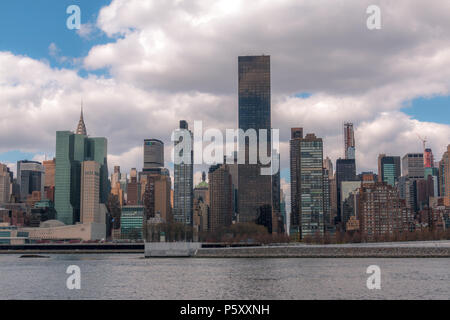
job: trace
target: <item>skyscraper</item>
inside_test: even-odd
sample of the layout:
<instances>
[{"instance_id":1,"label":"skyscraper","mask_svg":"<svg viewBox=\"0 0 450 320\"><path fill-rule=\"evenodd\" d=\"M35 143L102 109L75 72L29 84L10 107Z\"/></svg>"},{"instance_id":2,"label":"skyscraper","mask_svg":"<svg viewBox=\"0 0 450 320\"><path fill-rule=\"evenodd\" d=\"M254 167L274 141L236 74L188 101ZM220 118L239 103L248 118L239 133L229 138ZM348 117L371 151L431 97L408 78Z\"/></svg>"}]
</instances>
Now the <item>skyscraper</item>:
<instances>
[{"instance_id":1,"label":"skyscraper","mask_svg":"<svg viewBox=\"0 0 450 320\"><path fill-rule=\"evenodd\" d=\"M101 223L100 214L100 163L93 161L82 161L81 176L81 208L80 206L81 217L80 222L83 223L93 223L91 222Z\"/></svg>"},{"instance_id":2,"label":"skyscraper","mask_svg":"<svg viewBox=\"0 0 450 320\"><path fill-rule=\"evenodd\" d=\"M303 138L303 128L291 128L290 153L290 178L291 200L290 230L290 234L299 233L300 221L300 202L301 192L300 188L301 184L300 175L300 158L301 154L300 147L301 141Z\"/></svg>"},{"instance_id":3,"label":"skyscraper","mask_svg":"<svg viewBox=\"0 0 450 320\"><path fill-rule=\"evenodd\" d=\"M83 108L81 107L80 119L79 120L75 134L87 136L87 132L86 127L84 121L83 112Z\"/></svg>"},{"instance_id":4,"label":"skyscraper","mask_svg":"<svg viewBox=\"0 0 450 320\"><path fill-rule=\"evenodd\" d=\"M421 153L407 153L402 159L402 175L411 179L423 179L424 177L424 161L423 154Z\"/></svg>"},{"instance_id":5,"label":"skyscraper","mask_svg":"<svg viewBox=\"0 0 450 320\"><path fill-rule=\"evenodd\" d=\"M427 147L424 151L424 168L430 168L434 167L434 157L432 151L432 149L428 148Z\"/></svg>"},{"instance_id":6,"label":"skyscraper","mask_svg":"<svg viewBox=\"0 0 450 320\"><path fill-rule=\"evenodd\" d=\"M127 205L137 205L141 203L140 198L140 188L137 179L137 172L136 168L132 168L130 172L130 180L127 186Z\"/></svg>"},{"instance_id":7,"label":"skyscraper","mask_svg":"<svg viewBox=\"0 0 450 320\"><path fill-rule=\"evenodd\" d=\"M120 166L114 166L114 171L112 175L111 176L111 185L112 187L116 187L116 185L118 182L119 184L122 177L121 175Z\"/></svg>"},{"instance_id":8,"label":"skyscraper","mask_svg":"<svg viewBox=\"0 0 450 320\"><path fill-rule=\"evenodd\" d=\"M401 198L406 200L407 207L411 209L415 212L418 210L417 203L417 181L423 179L424 179L424 166L423 153L410 153L405 155L402 159L402 177L400 178L399 187Z\"/></svg>"},{"instance_id":9,"label":"skyscraper","mask_svg":"<svg viewBox=\"0 0 450 320\"><path fill-rule=\"evenodd\" d=\"M270 68L270 56L242 56L238 58L239 88L239 128L245 132L250 129L256 130L257 134L257 149L259 152L259 142L261 138L259 135L259 129L267 129L267 155L270 156L272 150L271 145L271 91ZM238 164L238 209L240 222L256 222L262 208L266 211L272 208L272 175L261 175L262 166L258 158L258 163L252 165L248 161L248 153L251 147L250 142L245 140L246 160L245 164Z\"/></svg>"},{"instance_id":10,"label":"skyscraper","mask_svg":"<svg viewBox=\"0 0 450 320\"><path fill-rule=\"evenodd\" d=\"M442 193L444 197L444 205L450 207L450 145L447 145L447 150L444 155L442 160L443 166L442 164L443 171L442 169L443 181L443 193Z\"/></svg>"},{"instance_id":11,"label":"skyscraper","mask_svg":"<svg viewBox=\"0 0 450 320\"><path fill-rule=\"evenodd\" d=\"M291 234L299 234L301 238L318 234L323 236L324 228L324 188L323 184L324 180L323 159L323 143L321 138L317 138L314 134L307 134L305 138L302 138L302 128L293 128L291 131L290 153L291 167L291 199L294 199L291 211Z\"/></svg>"},{"instance_id":12,"label":"skyscraper","mask_svg":"<svg viewBox=\"0 0 450 320\"><path fill-rule=\"evenodd\" d=\"M345 159L355 159L355 143L354 130L353 123L345 123L344 126L344 131L345 151Z\"/></svg>"},{"instance_id":13,"label":"skyscraper","mask_svg":"<svg viewBox=\"0 0 450 320\"><path fill-rule=\"evenodd\" d=\"M34 161L23 160L17 162L17 180L19 184L20 188L20 197L21 201L25 202L28 196L31 196L34 191L40 192L41 198L44 194L44 188L45 170L43 166L40 162Z\"/></svg>"},{"instance_id":14,"label":"skyscraper","mask_svg":"<svg viewBox=\"0 0 450 320\"><path fill-rule=\"evenodd\" d=\"M155 168L159 168L164 167L164 143L157 139L144 139L144 164L143 168L146 169Z\"/></svg>"},{"instance_id":15,"label":"skyscraper","mask_svg":"<svg viewBox=\"0 0 450 320\"><path fill-rule=\"evenodd\" d=\"M232 201L232 179L228 165L224 164L220 165L215 165L210 167L208 175L209 185L210 212L209 213L209 231L215 232L220 227L227 227L231 225L233 212Z\"/></svg>"},{"instance_id":16,"label":"skyscraper","mask_svg":"<svg viewBox=\"0 0 450 320\"><path fill-rule=\"evenodd\" d=\"M157 215L160 216L163 221L168 222L172 222L172 209L170 201L171 187L171 183L170 174L168 170L164 168L154 168L149 171L144 171L141 180L143 183L144 194L143 195L143 202L147 212L151 213L151 216L147 216L147 218L152 218ZM152 205L152 209L148 207Z\"/></svg>"},{"instance_id":17,"label":"skyscraper","mask_svg":"<svg viewBox=\"0 0 450 320\"><path fill-rule=\"evenodd\" d=\"M357 181L355 159L338 159L336 162L336 184L337 198L336 196L337 204L337 221L342 221L341 204L342 199L341 198L341 185L343 181Z\"/></svg>"},{"instance_id":18,"label":"skyscraper","mask_svg":"<svg viewBox=\"0 0 450 320\"><path fill-rule=\"evenodd\" d=\"M191 144L190 164L183 161L178 164L174 164L174 208L173 213L175 221L188 225L192 225L193 207L193 149ZM188 123L184 120L180 120L180 130L187 130L192 137L192 132L188 128ZM176 141L175 144L176 145L181 141ZM181 153L180 157L184 157ZM192 144L193 139L191 139Z\"/></svg>"},{"instance_id":19,"label":"skyscraper","mask_svg":"<svg viewBox=\"0 0 450 320\"><path fill-rule=\"evenodd\" d=\"M100 203L106 203L110 189L109 191L108 169L107 162L107 142L106 138L88 138L86 134L86 129L83 118L83 113L81 112L80 120L78 124L76 133L68 131L56 131L56 138L55 197L55 207L57 214L57 219L66 224L74 224L81 221L81 191L82 163L85 161L96 161L100 166L99 197Z\"/></svg>"},{"instance_id":20,"label":"skyscraper","mask_svg":"<svg viewBox=\"0 0 450 320\"><path fill-rule=\"evenodd\" d=\"M0 204L9 203L10 199L11 177L8 171L8 167L4 164L0 164Z\"/></svg>"},{"instance_id":21,"label":"skyscraper","mask_svg":"<svg viewBox=\"0 0 450 320\"><path fill-rule=\"evenodd\" d=\"M328 178L331 179L334 177L333 164L330 158L328 156L324 159L323 163L323 167L326 171L327 175L328 173Z\"/></svg>"},{"instance_id":22,"label":"skyscraper","mask_svg":"<svg viewBox=\"0 0 450 320\"><path fill-rule=\"evenodd\" d=\"M394 186L398 180L401 175L401 171L400 158L399 156L387 156L384 154L380 154L378 158L378 182L385 182L392 186Z\"/></svg>"},{"instance_id":23,"label":"skyscraper","mask_svg":"<svg viewBox=\"0 0 450 320\"><path fill-rule=\"evenodd\" d=\"M43 161L43 164L45 171L44 187L45 197L46 198L51 201L54 202L55 184L55 171L56 163L55 159L51 160L47 160Z\"/></svg>"}]
</instances>

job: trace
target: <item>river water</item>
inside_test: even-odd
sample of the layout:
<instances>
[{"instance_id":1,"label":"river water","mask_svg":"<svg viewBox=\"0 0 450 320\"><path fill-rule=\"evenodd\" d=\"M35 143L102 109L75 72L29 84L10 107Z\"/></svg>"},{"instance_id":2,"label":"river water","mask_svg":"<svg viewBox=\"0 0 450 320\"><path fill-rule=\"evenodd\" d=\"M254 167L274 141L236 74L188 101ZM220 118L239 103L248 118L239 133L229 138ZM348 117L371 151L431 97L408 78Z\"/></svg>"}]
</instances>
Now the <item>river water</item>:
<instances>
[{"instance_id":1,"label":"river water","mask_svg":"<svg viewBox=\"0 0 450 320\"><path fill-rule=\"evenodd\" d=\"M48 255L49 258L19 258L21 255L0 255L0 299L230 299L234 300L257 299L450 299L450 259L374 259L370 258L362 259L351 258L343 259L187 259L180 258L154 259L144 259L138 254L81 254L79 255ZM378 265L381 270L381 290L368 290L366 283L369 276L366 272L369 265ZM69 265L79 266L81 273L81 290L69 290L66 285L66 280L70 276L66 271Z\"/></svg>"}]
</instances>

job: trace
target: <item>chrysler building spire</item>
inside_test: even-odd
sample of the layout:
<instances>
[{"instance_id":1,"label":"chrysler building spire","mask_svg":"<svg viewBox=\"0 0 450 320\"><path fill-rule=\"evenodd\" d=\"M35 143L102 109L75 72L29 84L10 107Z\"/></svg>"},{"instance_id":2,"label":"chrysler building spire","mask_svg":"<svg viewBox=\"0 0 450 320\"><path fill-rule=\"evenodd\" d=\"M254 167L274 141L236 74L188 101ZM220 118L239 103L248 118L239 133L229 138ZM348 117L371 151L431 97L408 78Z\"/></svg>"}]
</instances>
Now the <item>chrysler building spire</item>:
<instances>
[{"instance_id":1,"label":"chrysler building spire","mask_svg":"<svg viewBox=\"0 0 450 320\"><path fill-rule=\"evenodd\" d=\"M84 122L83 113L83 104L81 101L81 110L80 119L77 127L76 134L85 135L87 135L86 127Z\"/></svg>"}]
</instances>

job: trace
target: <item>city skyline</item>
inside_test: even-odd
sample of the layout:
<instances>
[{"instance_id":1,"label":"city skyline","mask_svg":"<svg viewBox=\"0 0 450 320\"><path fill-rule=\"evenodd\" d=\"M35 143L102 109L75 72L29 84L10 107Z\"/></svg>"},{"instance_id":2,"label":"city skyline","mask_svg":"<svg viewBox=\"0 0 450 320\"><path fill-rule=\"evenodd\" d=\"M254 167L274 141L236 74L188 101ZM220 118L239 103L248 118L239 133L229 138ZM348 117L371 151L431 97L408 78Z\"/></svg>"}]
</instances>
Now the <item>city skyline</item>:
<instances>
[{"instance_id":1,"label":"city skyline","mask_svg":"<svg viewBox=\"0 0 450 320\"><path fill-rule=\"evenodd\" d=\"M233 21L246 18L247 4L237 2L226 11L200 3L200 8L176 7L166 13L170 19L179 12L185 12L203 22L199 25L190 20L180 20L189 37L199 36L201 48L210 43L213 54L206 59L205 53L192 52L189 59L175 52L167 58L178 58L179 64L168 65L165 57L168 48L188 50L173 31L174 21L160 27L162 38L158 38L154 25L132 17L138 11L152 16L152 12L136 3L129 4L113 1L100 1L95 4L79 1L83 11L82 28L78 33L64 28L46 35L58 18L39 25L37 39L40 45L23 47L20 42L28 37L17 23L26 23L22 20L16 22L7 17L1 20L20 30L14 40L2 29L5 41L0 46L0 55L3 68L1 98L8 107L4 111L0 150L0 160L14 170L14 162L24 159L44 160L46 153L51 159L54 143L54 132L73 127L73 119L78 117L80 102L83 98L87 125L93 135L108 137L110 169L119 164L126 172L140 164L143 138L163 139L166 148L170 148L169 136L179 119L200 120L209 126L222 129L235 127L237 100L235 74L238 56L264 53L272 56L272 127L281 129L281 179L285 186L289 175L288 168L289 128L301 125L324 140L324 154L334 161L342 156L343 133L341 124L350 120L355 126L357 169L363 171L377 171L377 156L382 153L400 156L409 152L420 152L422 148L417 135L427 136L436 159L440 158L445 150L446 140L450 135L446 106L449 89L446 83L447 44L441 41L422 56L419 44L428 44L426 28L421 29L419 38L390 49L377 58L374 54L389 44L389 39L379 41L352 17L358 10L365 11L365 3L342 5L331 8L336 14L331 21L325 9L317 8L305 19L328 20L328 24L338 24L354 37L343 36L331 27L326 35L312 23L305 27L296 26L294 30L284 29L285 22L298 16L286 12L301 12L306 3L264 4L260 9L263 16L275 12L283 15L283 21L272 19L273 32L267 32L259 39L251 39L238 30L248 31L253 27L265 28L257 22L241 25L239 30L229 27L225 14ZM399 21L418 21L426 26L441 20L440 9L431 7L428 15L419 10L406 10L403 2L391 8L394 13L402 14ZM229 47L221 47L219 38L202 37L202 27L223 32L234 44ZM393 39L400 38L407 27L394 22L394 14L383 18ZM6 139L18 114L32 130L15 135L14 139ZM41 10L43 17L55 15L64 20L66 10L56 10L66 4L62 2L50 10ZM322 72L320 66L323 62L342 65L337 71ZM133 48L131 54L137 56L136 65L124 58L124 47ZM295 43L294 48L287 48L275 40L278 34L283 41ZM353 60L347 48L358 48L360 59ZM154 51L136 52L158 43L164 48ZM387 65L384 76L375 71L383 64ZM342 49L345 55L337 58L330 53ZM165 149L166 167L170 167L170 153ZM418 59L433 62L426 70ZM416 75L436 73L436 80ZM5 4L12 13L20 8L13 4ZM319 47L313 41L314 37L324 38ZM396 64L407 56L411 64ZM195 181L200 181L201 169L195 173ZM206 67L193 70L203 60ZM342 41L340 48L332 48L338 43L331 38ZM21 96L17 90L23 86L26 94ZM140 67L153 60L150 69ZM136 44L136 38L141 38L145 46ZM45 74L32 80L28 75ZM314 55L318 49L329 54ZM302 62L295 61L301 51ZM19 17L27 19L27 11ZM442 34L436 41L446 40ZM167 119L167 121L151 121L151 119ZM207 20L208 14L217 18ZM55 87L61 94L55 96ZM296 46L309 49L300 51ZM424 5L417 2L418 9Z\"/></svg>"}]
</instances>

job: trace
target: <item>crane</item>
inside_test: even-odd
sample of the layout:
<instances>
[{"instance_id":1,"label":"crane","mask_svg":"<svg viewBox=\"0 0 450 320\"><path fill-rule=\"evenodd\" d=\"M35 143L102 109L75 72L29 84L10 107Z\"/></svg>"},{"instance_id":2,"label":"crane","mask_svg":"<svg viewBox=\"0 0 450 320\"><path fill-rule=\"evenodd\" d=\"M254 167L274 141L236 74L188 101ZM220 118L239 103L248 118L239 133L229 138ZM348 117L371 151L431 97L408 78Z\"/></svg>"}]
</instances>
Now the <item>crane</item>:
<instances>
[{"instance_id":1,"label":"crane","mask_svg":"<svg viewBox=\"0 0 450 320\"><path fill-rule=\"evenodd\" d=\"M426 148L427 137L422 138L418 133L417 135L420 141L421 140L423 144L423 150L427 149Z\"/></svg>"}]
</instances>

